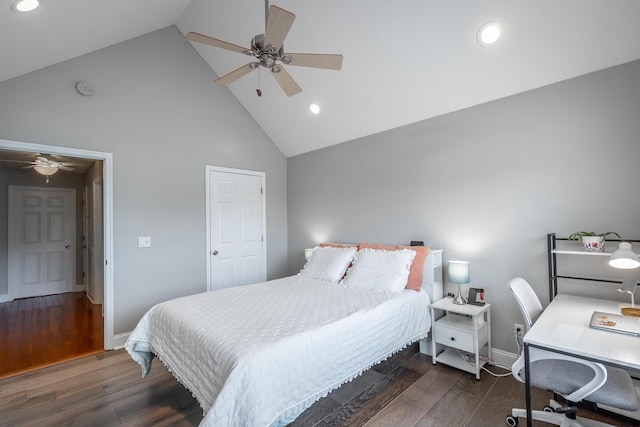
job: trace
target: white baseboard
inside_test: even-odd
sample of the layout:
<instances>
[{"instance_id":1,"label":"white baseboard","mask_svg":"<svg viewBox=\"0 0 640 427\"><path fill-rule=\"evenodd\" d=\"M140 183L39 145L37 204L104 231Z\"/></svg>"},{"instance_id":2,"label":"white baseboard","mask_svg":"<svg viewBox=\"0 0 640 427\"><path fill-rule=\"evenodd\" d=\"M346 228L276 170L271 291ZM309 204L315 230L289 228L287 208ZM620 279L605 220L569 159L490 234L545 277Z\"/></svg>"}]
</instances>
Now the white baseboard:
<instances>
[{"instance_id":1,"label":"white baseboard","mask_svg":"<svg viewBox=\"0 0 640 427\"><path fill-rule=\"evenodd\" d=\"M493 348L492 351L492 359L496 364L508 367L510 368L519 356L516 354L510 353L502 350Z\"/></svg>"},{"instance_id":2,"label":"white baseboard","mask_svg":"<svg viewBox=\"0 0 640 427\"><path fill-rule=\"evenodd\" d=\"M90 302L95 305L98 304L102 304L102 302L100 301L96 301L87 291L86 295Z\"/></svg>"},{"instance_id":3,"label":"white baseboard","mask_svg":"<svg viewBox=\"0 0 640 427\"><path fill-rule=\"evenodd\" d=\"M10 301L9 296L8 294L0 294L0 303L6 302Z\"/></svg>"},{"instance_id":4,"label":"white baseboard","mask_svg":"<svg viewBox=\"0 0 640 427\"><path fill-rule=\"evenodd\" d=\"M119 335L114 335L112 343L115 350L116 349L124 348L125 345L131 332L126 332L128 333L117 334Z\"/></svg>"}]
</instances>

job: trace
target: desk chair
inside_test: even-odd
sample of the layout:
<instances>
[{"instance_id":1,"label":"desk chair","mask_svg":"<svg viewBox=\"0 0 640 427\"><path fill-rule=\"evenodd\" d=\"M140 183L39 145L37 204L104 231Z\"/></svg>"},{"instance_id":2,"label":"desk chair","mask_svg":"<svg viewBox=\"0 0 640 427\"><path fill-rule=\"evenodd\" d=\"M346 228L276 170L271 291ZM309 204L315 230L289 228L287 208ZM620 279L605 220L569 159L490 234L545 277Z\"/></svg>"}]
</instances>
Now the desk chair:
<instances>
[{"instance_id":1,"label":"desk chair","mask_svg":"<svg viewBox=\"0 0 640 427\"><path fill-rule=\"evenodd\" d=\"M562 396L567 402L567 406L562 406L552 398L544 411L536 410L532 411L532 419L550 423L564 427L593 426L605 427L610 424L582 418L576 416L577 409L572 403L584 400L626 410L633 411L638 410L638 398L630 376L623 370L571 356L535 348L530 348L530 379L533 386L552 391L556 395ZM513 294L523 315L526 331L530 328L543 310L539 299L527 281L521 278L514 278L507 285ZM512 365L512 374L519 382L524 382L524 353ZM517 426L519 417L526 417L526 409L514 409L506 419L508 425Z\"/></svg>"}]
</instances>

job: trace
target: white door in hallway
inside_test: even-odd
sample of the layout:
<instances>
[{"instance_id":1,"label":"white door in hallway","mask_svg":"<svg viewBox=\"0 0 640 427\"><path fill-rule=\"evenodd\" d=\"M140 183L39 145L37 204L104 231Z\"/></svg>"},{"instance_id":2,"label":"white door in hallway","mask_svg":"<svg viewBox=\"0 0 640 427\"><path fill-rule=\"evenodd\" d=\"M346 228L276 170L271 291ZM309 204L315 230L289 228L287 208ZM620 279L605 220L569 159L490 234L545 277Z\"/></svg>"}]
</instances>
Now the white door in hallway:
<instances>
[{"instance_id":1,"label":"white door in hallway","mask_svg":"<svg viewBox=\"0 0 640 427\"><path fill-rule=\"evenodd\" d=\"M72 279L75 275L75 189L13 186L9 186L9 290L11 299L53 294L72 291Z\"/></svg>"},{"instance_id":2,"label":"white door in hallway","mask_svg":"<svg viewBox=\"0 0 640 427\"><path fill-rule=\"evenodd\" d=\"M264 173L221 168L207 167L208 209L208 289L211 290L260 282L266 280L264 214Z\"/></svg>"}]
</instances>

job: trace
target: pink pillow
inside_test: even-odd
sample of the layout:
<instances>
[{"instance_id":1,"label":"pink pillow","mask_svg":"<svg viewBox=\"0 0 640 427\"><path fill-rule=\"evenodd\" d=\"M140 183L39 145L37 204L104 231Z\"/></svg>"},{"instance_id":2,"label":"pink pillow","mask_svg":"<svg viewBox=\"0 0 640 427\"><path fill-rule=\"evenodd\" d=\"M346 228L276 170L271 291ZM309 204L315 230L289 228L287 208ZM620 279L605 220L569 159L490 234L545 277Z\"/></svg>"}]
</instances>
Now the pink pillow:
<instances>
[{"instance_id":1,"label":"pink pillow","mask_svg":"<svg viewBox=\"0 0 640 427\"><path fill-rule=\"evenodd\" d=\"M416 255L410 269L410 272L407 285L406 286L407 289L413 289L417 291L420 291L423 279L423 273L425 261L430 249L429 247L425 246L398 246L398 249L408 249L416 251Z\"/></svg>"},{"instance_id":2,"label":"pink pillow","mask_svg":"<svg viewBox=\"0 0 640 427\"><path fill-rule=\"evenodd\" d=\"M318 246L323 247L328 247L343 248L354 247L358 247L358 245L356 244L351 244L333 243L322 243Z\"/></svg>"},{"instance_id":3,"label":"pink pillow","mask_svg":"<svg viewBox=\"0 0 640 427\"><path fill-rule=\"evenodd\" d=\"M360 243L358 246L359 249L370 248L368 249L389 250L397 250L408 249L416 251L416 255L411 266L407 284L404 288L420 291L423 279L423 270L425 261L430 249L426 246L405 246L399 245L397 246L381 245L365 243Z\"/></svg>"}]
</instances>

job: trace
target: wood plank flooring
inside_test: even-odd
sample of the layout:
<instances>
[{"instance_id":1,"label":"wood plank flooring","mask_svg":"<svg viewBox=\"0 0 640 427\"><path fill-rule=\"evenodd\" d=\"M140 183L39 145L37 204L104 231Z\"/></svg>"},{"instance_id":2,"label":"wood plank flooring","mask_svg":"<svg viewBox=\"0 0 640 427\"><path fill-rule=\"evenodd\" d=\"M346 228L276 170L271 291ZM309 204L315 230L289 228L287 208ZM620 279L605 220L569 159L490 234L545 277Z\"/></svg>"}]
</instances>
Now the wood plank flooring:
<instances>
[{"instance_id":1,"label":"wood plank flooring","mask_svg":"<svg viewBox=\"0 0 640 427\"><path fill-rule=\"evenodd\" d=\"M162 364L155 360L150 375L142 380L140 368L123 349L101 353L0 380L0 425L5 426L151 426L195 426L203 419L202 410L191 394L175 380ZM440 364L434 366L429 358L416 352L416 346L411 346L321 399L300 416L290 427L308 426L425 427L429 426L482 427L502 427L506 425L504 419L512 407L522 407L524 403L524 386L510 377L495 378L484 372L478 382L474 376ZM611 417L581 409L581 415L600 419L619 427L637 426L639 422L620 417ZM551 393L534 389L534 406L541 407L547 403ZM548 425L535 421L534 426Z\"/></svg>"},{"instance_id":2,"label":"wood plank flooring","mask_svg":"<svg viewBox=\"0 0 640 427\"><path fill-rule=\"evenodd\" d=\"M14 300L10 302L0 303L0 378L33 369L94 353L104 349L102 306L91 304L84 292L77 292Z\"/></svg>"}]
</instances>

